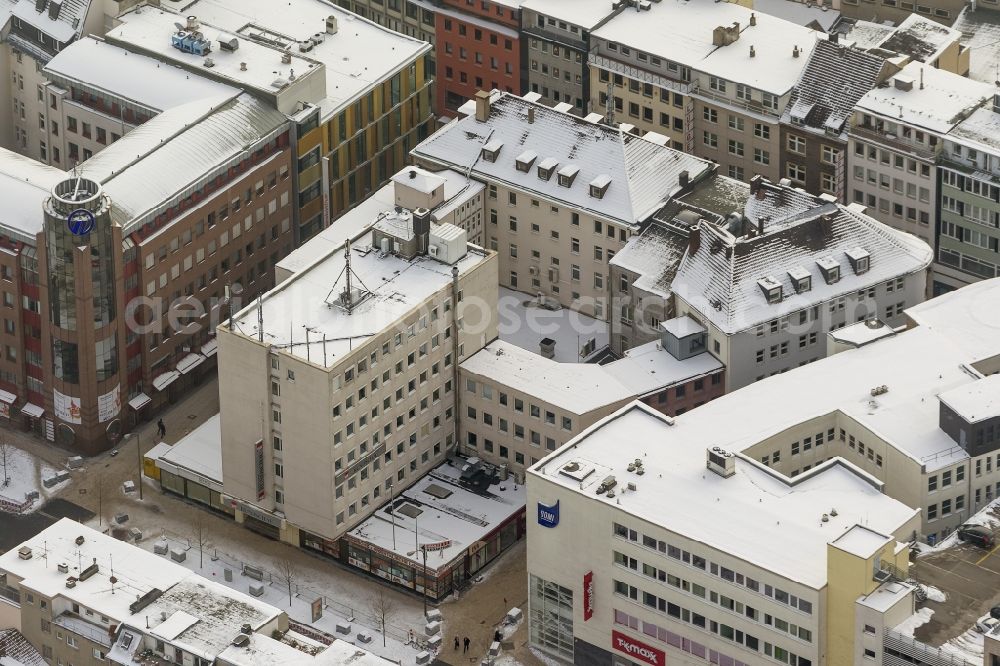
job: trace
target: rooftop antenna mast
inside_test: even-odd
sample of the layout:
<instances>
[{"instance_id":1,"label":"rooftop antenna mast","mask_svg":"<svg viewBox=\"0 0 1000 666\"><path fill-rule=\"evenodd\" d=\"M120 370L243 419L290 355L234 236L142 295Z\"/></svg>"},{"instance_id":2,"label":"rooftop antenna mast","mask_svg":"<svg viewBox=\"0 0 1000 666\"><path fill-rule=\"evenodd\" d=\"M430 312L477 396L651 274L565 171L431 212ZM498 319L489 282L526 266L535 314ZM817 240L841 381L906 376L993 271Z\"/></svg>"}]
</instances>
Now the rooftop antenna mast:
<instances>
[{"instance_id":1,"label":"rooftop antenna mast","mask_svg":"<svg viewBox=\"0 0 1000 666\"><path fill-rule=\"evenodd\" d=\"M353 309L352 284L352 271L350 263L351 259L351 250L350 239L348 238L345 242L345 297L346 295L345 303L349 315Z\"/></svg>"},{"instance_id":2,"label":"rooftop antenna mast","mask_svg":"<svg viewBox=\"0 0 1000 666\"><path fill-rule=\"evenodd\" d=\"M258 295L257 303L258 337L259 342L263 343L263 334L264 336L263 327L262 299L261 295Z\"/></svg>"},{"instance_id":3,"label":"rooftop antenna mast","mask_svg":"<svg viewBox=\"0 0 1000 666\"><path fill-rule=\"evenodd\" d=\"M340 305L346 310L348 315L352 314L354 308L372 293L351 267L351 242L349 238L345 241L344 248L345 263L344 267L338 275L333 286L326 296L325 302L329 305ZM336 290L342 276L345 280L345 286L339 297L335 301L331 301L330 297ZM356 295L353 283L355 279L362 287Z\"/></svg>"}]
</instances>

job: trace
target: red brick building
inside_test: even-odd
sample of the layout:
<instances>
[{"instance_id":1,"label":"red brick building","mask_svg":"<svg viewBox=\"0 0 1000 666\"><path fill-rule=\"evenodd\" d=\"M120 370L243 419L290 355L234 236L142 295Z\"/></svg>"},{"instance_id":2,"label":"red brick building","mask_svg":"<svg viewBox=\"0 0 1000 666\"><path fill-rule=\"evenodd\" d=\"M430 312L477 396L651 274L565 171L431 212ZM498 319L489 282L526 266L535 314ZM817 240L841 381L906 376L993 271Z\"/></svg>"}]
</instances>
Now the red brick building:
<instances>
[{"instance_id":1,"label":"red brick building","mask_svg":"<svg viewBox=\"0 0 1000 666\"><path fill-rule=\"evenodd\" d=\"M452 118L457 108L471 98L479 90L497 89L520 94L524 91L522 64L522 45L519 37L520 15L520 0L443 0L437 10L435 27L437 66L436 110L440 116Z\"/></svg>"}]
</instances>

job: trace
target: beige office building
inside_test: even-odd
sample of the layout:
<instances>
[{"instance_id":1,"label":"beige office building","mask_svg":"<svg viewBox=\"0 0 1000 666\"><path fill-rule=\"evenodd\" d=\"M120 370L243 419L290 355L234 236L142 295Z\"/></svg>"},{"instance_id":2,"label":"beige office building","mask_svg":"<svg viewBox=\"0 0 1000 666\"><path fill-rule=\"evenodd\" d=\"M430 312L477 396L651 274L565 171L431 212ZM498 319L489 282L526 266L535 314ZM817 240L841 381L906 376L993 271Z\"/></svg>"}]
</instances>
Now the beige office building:
<instances>
[{"instance_id":1,"label":"beige office building","mask_svg":"<svg viewBox=\"0 0 1000 666\"><path fill-rule=\"evenodd\" d=\"M608 317L608 262L661 206L713 172L711 163L666 147L662 136L641 138L513 95L494 91L491 95L483 92L461 109L460 116L411 151L416 162L430 169L468 170L470 178L486 185L483 237L488 248L498 253L500 285L547 299L605 321Z\"/></svg>"},{"instance_id":2,"label":"beige office building","mask_svg":"<svg viewBox=\"0 0 1000 666\"><path fill-rule=\"evenodd\" d=\"M382 215L348 247L316 238L323 252L225 325L219 326L220 392L224 494L234 503L238 522L290 543L337 554L337 539L452 453L455 447L458 364L496 337L496 255L468 244L466 232L451 224L432 225L428 209L398 209Z\"/></svg>"},{"instance_id":3,"label":"beige office building","mask_svg":"<svg viewBox=\"0 0 1000 666\"><path fill-rule=\"evenodd\" d=\"M818 34L810 29L733 3L711 4L692 2L665 6L640 2L644 10L623 12L591 34L590 77L590 110L604 114L609 121L668 136L673 147L718 163L720 173L745 181L758 174L775 181L781 178L779 120L796 82L809 57Z\"/></svg>"}]
</instances>

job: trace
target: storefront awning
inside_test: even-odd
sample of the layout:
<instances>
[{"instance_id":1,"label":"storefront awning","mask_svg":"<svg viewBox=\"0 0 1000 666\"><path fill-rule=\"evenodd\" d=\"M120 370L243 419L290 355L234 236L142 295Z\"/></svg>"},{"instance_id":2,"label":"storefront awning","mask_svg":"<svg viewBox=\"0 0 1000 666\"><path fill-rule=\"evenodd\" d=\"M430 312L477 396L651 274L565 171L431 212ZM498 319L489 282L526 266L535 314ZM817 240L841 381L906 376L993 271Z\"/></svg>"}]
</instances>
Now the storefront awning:
<instances>
[{"instance_id":1,"label":"storefront awning","mask_svg":"<svg viewBox=\"0 0 1000 666\"><path fill-rule=\"evenodd\" d=\"M128 403L130 408L134 410L138 410L150 403L151 399L144 393L140 393L134 397L130 399Z\"/></svg>"},{"instance_id":2,"label":"storefront awning","mask_svg":"<svg viewBox=\"0 0 1000 666\"><path fill-rule=\"evenodd\" d=\"M21 412L26 415L33 418L40 418L44 413L44 409L41 407L32 403L27 403L21 408Z\"/></svg>"},{"instance_id":3,"label":"storefront awning","mask_svg":"<svg viewBox=\"0 0 1000 666\"><path fill-rule=\"evenodd\" d=\"M12 404L17 400L17 396L14 394L4 390L0 390L0 402L8 404Z\"/></svg>"},{"instance_id":4,"label":"storefront awning","mask_svg":"<svg viewBox=\"0 0 1000 666\"><path fill-rule=\"evenodd\" d=\"M171 384L179 377L179 373L175 371L169 371L159 375L153 379L153 385L156 389L161 391Z\"/></svg>"},{"instance_id":5,"label":"storefront awning","mask_svg":"<svg viewBox=\"0 0 1000 666\"><path fill-rule=\"evenodd\" d=\"M176 364L176 370L182 374L186 374L202 363L206 358L200 354L194 353L189 353Z\"/></svg>"},{"instance_id":6,"label":"storefront awning","mask_svg":"<svg viewBox=\"0 0 1000 666\"><path fill-rule=\"evenodd\" d=\"M217 351L217 339L213 338L208 342L201 347L201 353L206 357L211 357L215 355Z\"/></svg>"}]
</instances>

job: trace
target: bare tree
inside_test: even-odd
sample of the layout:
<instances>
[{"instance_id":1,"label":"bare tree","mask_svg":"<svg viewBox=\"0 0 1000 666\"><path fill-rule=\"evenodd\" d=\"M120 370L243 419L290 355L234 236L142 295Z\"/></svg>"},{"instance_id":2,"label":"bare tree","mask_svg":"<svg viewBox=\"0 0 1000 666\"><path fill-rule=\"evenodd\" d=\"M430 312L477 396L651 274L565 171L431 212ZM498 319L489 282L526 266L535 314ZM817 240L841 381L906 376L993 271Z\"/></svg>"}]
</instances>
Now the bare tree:
<instances>
[{"instance_id":1,"label":"bare tree","mask_svg":"<svg viewBox=\"0 0 1000 666\"><path fill-rule=\"evenodd\" d=\"M386 646L386 636L387 624L389 620L396 612L396 602L388 595L384 589L379 589L376 593L371 596L369 600L370 608L379 626L383 636L383 645Z\"/></svg>"},{"instance_id":2,"label":"bare tree","mask_svg":"<svg viewBox=\"0 0 1000 666\"><path fill-rule=\"evenodd\" d=\"M298 579L298 569L290 559L286 558L282 558L274 561L274 563L278 579L287 586L289 601L290 608L292 604L294 582Z\"/></svg>"},{"instance_id":3,"label":"bare tree","mask_svg":"<svg viewBox=\"0 0 1000 666\"><path fill-rule=\"evenodd\" d=\"M3 470L2 479L0 479L0 485L6 487L10 481L8 473L8 453L11 449L11 445L7 443L6 438L2 435L0 435L0 464Z\"/></svg>"},{"instance_id":4,"label":"bare tree","mask_svg":"<svg viewBox=\"0 0 1000 666\"><path fill-rule=\"evenodd\" d=\"M191 535L190 540L193 545L198 547L199 551L199 568L203 568L203 558L205 549L212 547L210 536L209 527L205 519L204 513L200 511L197 513L191 528Z\"/></svg>"}]
</instances>

